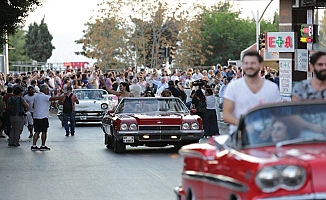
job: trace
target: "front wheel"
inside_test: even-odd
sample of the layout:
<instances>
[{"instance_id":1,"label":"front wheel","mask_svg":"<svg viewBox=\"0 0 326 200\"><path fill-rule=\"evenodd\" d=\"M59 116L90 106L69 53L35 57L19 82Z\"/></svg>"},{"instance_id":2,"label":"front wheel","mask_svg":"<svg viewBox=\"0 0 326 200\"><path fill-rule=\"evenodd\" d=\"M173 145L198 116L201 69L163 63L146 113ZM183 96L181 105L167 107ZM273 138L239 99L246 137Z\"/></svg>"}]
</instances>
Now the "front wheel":
<instances>
[{"instance_id":1,"label":"front wheel","mask_svg":"<svg viewBox=\"0 0 326 200\"><path fill-rule=\"evenodd\" d=\"M117 153L124 153L126 150L126 145L119 141L115 138L114 139L114 146L113 144L114 148L114 152Z\"/></svg>"}]
</instances>

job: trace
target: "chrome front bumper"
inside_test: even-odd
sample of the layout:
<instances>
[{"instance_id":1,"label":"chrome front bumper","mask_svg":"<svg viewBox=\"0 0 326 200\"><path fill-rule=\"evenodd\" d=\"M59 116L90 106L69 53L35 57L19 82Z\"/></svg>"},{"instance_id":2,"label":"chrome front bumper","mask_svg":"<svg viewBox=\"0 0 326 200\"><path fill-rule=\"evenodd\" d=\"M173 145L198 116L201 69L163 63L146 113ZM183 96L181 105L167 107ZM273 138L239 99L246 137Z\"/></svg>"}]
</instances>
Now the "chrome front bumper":
<instances>
[{"instance_id":1,"label":"chrome front bumper","mask_svg":"<svg viewBox=\"0 0 326 200\"><path fill-rule=\"evenodd\" d=\"M326 193L312 193L310 194L299 195L291 196L274 197L266 198L257 198L253 200L326 200Z\"/></svg>"}]
</instances>

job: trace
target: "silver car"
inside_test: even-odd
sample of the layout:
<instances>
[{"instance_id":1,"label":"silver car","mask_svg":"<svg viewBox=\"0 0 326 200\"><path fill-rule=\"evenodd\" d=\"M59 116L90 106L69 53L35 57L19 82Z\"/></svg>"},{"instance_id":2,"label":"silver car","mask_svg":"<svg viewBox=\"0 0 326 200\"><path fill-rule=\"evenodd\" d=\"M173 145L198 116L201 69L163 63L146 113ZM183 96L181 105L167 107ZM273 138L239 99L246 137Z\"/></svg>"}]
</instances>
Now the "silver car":
<instances>
[{"instance_id":1,"label":"silver car","mask_svg":"<svg viewBox=\"0 0 326 200\"><path fill-rule=\"evenodd\" d=\"M115 105L117 105L118 99L115 95L109 94L106 90L100 89L76 89L72 92L79 98L79 104L76 104L76 115L75 119L76 123L86 124L87 123L101 123L103 117L108 110L112 110ZM63 123L63 105L60 105L57 116Z\"/></svg>"}]
</instances>

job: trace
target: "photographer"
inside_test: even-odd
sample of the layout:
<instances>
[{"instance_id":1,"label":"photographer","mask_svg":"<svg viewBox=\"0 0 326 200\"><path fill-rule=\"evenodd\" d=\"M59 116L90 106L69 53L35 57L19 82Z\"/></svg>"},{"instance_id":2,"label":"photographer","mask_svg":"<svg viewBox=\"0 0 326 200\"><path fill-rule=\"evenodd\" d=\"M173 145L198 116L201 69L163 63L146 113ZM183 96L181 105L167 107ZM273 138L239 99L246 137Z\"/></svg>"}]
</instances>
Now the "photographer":
<instances>
[{"instance_id":1,"label":"photographer","mask_svg":"<svg viewBox=\"0 0 326 200\"><path fill-rule=\"evenodd\" d=\"M15 95L9 98L7 103L8 105L8 109L10 117L11 126L12 126L9 136L9 141L8 146L11 146L16 147L20 146L19 142L20 136L23 130L24 122L24 116L25 114L24 109L29 107L28 103L22 98L22 92L21 87L14 87L13 92L14 94Z\"/></svg>"}]
</instances>

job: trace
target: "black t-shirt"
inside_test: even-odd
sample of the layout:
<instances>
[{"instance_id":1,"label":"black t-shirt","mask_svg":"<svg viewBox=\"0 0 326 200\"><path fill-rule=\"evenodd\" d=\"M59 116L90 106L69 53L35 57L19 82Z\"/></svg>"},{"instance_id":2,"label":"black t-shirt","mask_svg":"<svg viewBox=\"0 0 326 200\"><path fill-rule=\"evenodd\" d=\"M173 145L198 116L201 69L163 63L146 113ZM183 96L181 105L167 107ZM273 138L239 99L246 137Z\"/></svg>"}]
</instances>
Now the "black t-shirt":
<instances>
[{"instance_id":1,"label":"black t-shirt","mask_svg":"<svg viewBox=\"0 0 326 200\"><path fill-rule=\"evenodd\" d=\"M169 89L174 97L181 97L181 94L179 90L174 87L169 87L166 89Z\"/></svg>"}]
</instances>

